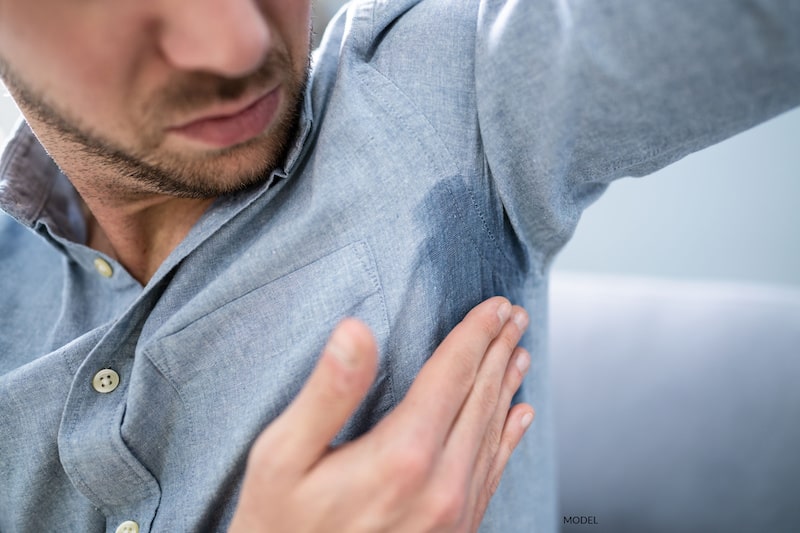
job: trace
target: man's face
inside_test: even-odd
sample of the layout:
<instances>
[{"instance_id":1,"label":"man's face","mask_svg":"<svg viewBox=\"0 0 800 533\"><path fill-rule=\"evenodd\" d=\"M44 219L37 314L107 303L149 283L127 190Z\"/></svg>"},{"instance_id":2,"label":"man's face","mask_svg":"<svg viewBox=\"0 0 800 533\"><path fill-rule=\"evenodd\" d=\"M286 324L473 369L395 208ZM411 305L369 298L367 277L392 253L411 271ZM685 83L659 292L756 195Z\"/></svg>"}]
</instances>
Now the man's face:
<instances>
[{"instance_id":1,"label":"man's face","mask_svg":"<svg viewBox=\"0 0 800 533\"><path fill-rule=\"evenodd\" d=\"M178 196L208 198L256 183L280 161L293 137L307 73L309 48L310 0L0 0L0 75L42 143L66 172L85 172L101 176L107 182L94 185L122 193L164 193Z\"/></svg>"}]
</instances>

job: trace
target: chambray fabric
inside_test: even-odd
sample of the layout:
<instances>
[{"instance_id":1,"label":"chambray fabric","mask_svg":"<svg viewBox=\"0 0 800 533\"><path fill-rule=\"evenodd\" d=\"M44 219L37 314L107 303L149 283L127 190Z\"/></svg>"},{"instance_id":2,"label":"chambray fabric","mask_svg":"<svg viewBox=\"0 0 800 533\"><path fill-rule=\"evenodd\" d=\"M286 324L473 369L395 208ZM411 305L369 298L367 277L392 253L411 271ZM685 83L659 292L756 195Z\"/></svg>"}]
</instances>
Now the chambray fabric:
<instances>
[{"instance_id":1,"label":"chambray fabric","mask_svg":"<svg viewBox=\"0 0 800 533\"><path fill-rule=\"evenodd\" d=\"M73 189L24 124L5 148L0 174L0 238L0 532L112 532L124 520L136 520L142 532L223 531L233 513L251 441L299 392L333 326L346 315L361 317L375 332L381 356L378 378L362 406L336 439L337 443L362 435L401 400L420 367L445 335L475 303L499 293L529 308L532 325L523 342L532 354L532 367L517 397L536 406L538 417L513 457L482 525L481 532L554 532L558 523L546 340L547 274L551 260L572 234L580 213L616 177L645 174L800 103L800 3L793 1L610 0L365 0L346 7L330 26L316 55L301 126L289 157L259 187L217 200L144 288L108 256L114 274L107 280L92 265L99 254L83 245L86 233ZM94 374L105 367L118 371L121 385L111 394L97 394L90 385Z\"/></svg>"}]
</instances>

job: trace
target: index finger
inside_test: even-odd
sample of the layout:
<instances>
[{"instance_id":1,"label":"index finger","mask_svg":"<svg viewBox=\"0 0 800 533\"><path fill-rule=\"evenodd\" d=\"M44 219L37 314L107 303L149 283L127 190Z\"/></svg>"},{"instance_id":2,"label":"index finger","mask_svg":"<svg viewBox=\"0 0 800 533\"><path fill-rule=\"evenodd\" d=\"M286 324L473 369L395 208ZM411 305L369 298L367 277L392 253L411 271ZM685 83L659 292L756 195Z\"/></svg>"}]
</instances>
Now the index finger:
<instances>
[{"instance_id":1,"label":"index finger","mask_svg":"<svg viewBox=\"0 0 800 533\"><path fill-rule=\"evenodd\" d=\"M466 316L447 336L423 367L403 400L395 410L395 416L407 418L403 423L420 431L413 431L409 434L433 439L438 447L442 446L475 381L477 372L490 344L498 335L510 316L512 307L509 301L502 297L493 297L476 306Z\"/></svg>"}]
</instances>

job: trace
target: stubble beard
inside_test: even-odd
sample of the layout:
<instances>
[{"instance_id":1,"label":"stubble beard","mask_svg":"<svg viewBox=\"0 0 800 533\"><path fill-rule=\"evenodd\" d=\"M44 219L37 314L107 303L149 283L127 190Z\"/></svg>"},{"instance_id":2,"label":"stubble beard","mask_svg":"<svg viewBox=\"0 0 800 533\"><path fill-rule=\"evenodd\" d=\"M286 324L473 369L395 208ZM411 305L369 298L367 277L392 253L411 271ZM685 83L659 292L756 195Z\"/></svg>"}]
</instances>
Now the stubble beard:
<instances>
[{"instance_id":1,"label":"stubble beard","mask_svg":"<svg viewBox=\"0 0 800 533\"><path fill-rule=\"evenodd\" d=\"M102 189L124 195L159 194L182 198L209 199L253 187L265 182L272 171L283 163L297 133L309 75L310 61L306 61L305 70L294 74L288 57L272 55L254 73L243 78L230 79L204 73L190 74L160 92L158 98L141 109L142 131L137 149L124 149L101 134L82 125L81 121L56 108L45 95L39 94L20 79L4 61L0 60L0 76L26 118L47 128L47 138L59 138L59 144L68 147L62 157L51 151L54 158L69 177L69 167L91 168L103 177ZM163 113L175 114L200 109L212 104L237 99L249 89L257 88L275 79L276 72L282 76L286 109L265 133L238 145L189 156L159 150L167 133L157 127L163 120ZM79 164L71 165L75 158L82 158Z\"/></svg>"}]
</instances>

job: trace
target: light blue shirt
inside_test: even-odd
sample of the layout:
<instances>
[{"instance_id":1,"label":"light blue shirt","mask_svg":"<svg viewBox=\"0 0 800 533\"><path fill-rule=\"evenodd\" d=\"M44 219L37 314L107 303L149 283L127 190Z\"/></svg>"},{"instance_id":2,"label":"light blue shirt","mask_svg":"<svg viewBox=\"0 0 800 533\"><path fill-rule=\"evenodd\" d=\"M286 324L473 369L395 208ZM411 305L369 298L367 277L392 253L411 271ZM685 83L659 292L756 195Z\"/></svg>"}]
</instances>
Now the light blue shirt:
<instances>
[{"instance_id":1,"label":"light blue shirt","mask_svg":"<svg viewBox=\"0 0 800 533\"><path fill-rule=\"evenodd\" d=\"M217 200L143 288L118 263L85 246L86 230L74 190L24 124L5 148L0 174L0 240L0 530L4 533L53 531L112 532L125 520L137 521L142 532L223 531L234 510L250 443L300 390L333 326L344 316L358 316L372 327L381 351L379 376L366 401L336 440L341 443L368 430L403 398L415 375L446 333L479 301L499 293L529 308L532 326L523 343L532 354L532 367L518 397L537 407L537 418L515 453L485 517L481 532L555 532L560 521L555 498L555 458L545 337L548 267L572 233L581 212L617 176L643 175L800 103L800 1L588 0L366 0L350 6L331 25L315 58L300 131L287 161L260 187ZM97 393L92 381L102 369L114 369L120 380L113 392ZM95 262L100 259L112 267L102 275Z\"/></svg>"}]
</instances>

